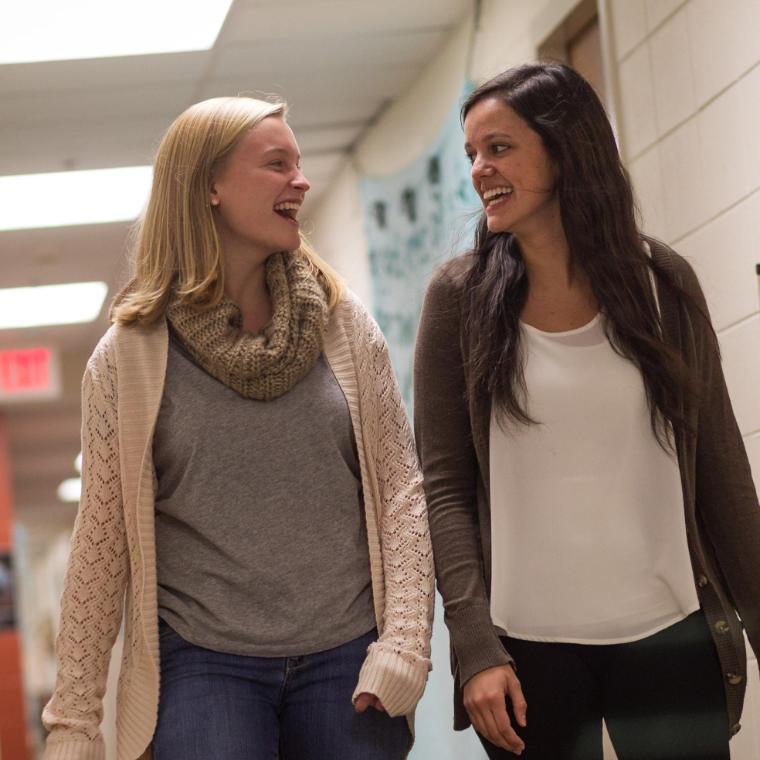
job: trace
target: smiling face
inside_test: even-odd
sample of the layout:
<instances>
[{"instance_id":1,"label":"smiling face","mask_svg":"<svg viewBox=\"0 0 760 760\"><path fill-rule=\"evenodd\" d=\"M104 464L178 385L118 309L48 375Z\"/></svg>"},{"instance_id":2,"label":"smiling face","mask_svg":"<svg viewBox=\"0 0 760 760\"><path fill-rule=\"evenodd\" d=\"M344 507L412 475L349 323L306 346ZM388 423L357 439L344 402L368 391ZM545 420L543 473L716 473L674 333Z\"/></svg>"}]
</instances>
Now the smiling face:
<instances>
[{"instance_id":1,"label":"smiling face","mask_svg":"<svg viewBox=\"0 0 760 760\"><path fill-rule=\"evenodd\" d=\"M539 234L549 226L555 227L559 219L559 204L555 190L557 175L556 169L540 137L516 112L497 97L486 97L471 107L464 121L465 150L472 164L471 176L474 187L483 202L489 232L511 232L519 239Z\"/></svg>"},{"instance_id":2,"label":"smiling face","mask_svg":"<svg viewBox=\"0 0 760 760\"><path fill-rule=\"evenodd\" d=\"M310 185L300 169L300 155L292 129L278 116L269 116L247 132L224 160L213 178L210 194L210 204L214 208L216 225L223 251L244 250L263 260L271 254L280 251L293 251L300 246L299 227L296 216Z\"/></svg>"}]
</instances>

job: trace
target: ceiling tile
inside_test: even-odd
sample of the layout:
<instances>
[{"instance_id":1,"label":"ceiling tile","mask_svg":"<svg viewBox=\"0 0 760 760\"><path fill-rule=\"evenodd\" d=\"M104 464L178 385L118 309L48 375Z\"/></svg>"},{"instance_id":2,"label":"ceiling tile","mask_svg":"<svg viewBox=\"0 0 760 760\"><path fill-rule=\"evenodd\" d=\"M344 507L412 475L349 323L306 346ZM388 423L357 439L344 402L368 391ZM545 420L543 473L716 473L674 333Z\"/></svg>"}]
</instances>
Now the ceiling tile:
<instances>
[{"instance_id":1,"label":"ceiling tile","mask_svg":"<svg viewBox=\"0 0 760 760\"><path fill-rule=\"evenodd\" d=\"M329 35L305 39L298 42L296 56L291 41L268 40L254 44L242 43L229 45L221 49L209 70L212 78L223 79L243 71L249 71L257 79L276 79L285 75L301 78L307 73L330 71L331 75L339 75L341 70L350 69L364 71L386 66L396 66L412 65L420 69L445 39L445 32L440 29L412 32L399 32L366 36L342 36Z\"/></svg>"},{"instance_id":2,"label":"ceiling tile","mask_svg":"<svg viewBox=\"0 0 760 760\"><path fill-rule=\"evenodd\" d=\"M211 51L66 61L0 65L0 94L43 92L54 93L63 91L131 87L140 84L153 85L158 82L192 82L203 75L212 57Z\"/></svg>"},{"instance_id":3,"label":"ceiling tile","mask_svg":"<svg viewBox=\"0 0 760 760\"><path fill-rule=\"evenodd\" d=\"M16 94L3 97L3 109L0 115L0 128L44 123L57 124L63 121L79 123L83 129L90 122L101 122L104 116L132 118L142 116L170 114L177 115L195 100L195 85L178 85L176 86L130 87L45 93Z\"/></svg>"},{"instance_id":4,"label":"ceiling tile","mask_svg":"<svg viewBox=\"0 0 760 760\"><path fill-rule=\"evenodd\" d=\"M471 8L471 0L384 0L380 3L369 0L304 0L278 4L250 2L236 4L234 17L229 18L220 35L222 43L268 41L280 39L293 41L306 37L375 35L393 31L439 28L450 26L460 21Z\"/></svg>"},{"instance_id":5,"label":"ceiling tile","mask_svg":"<svg viewBox=\"0 0 760 760\"><path fill-rule=\"evenodd\" d=\"M7 126L0 130L0 175L102 168L120 166L143 165L151 163L159 140L176 114L169 114L163 117L105 119L91 122L85 130L79 121L58 121L55 129L51 129L49 124L32 123L21 129L15 126Z\"/></svg>"}]
</instances>

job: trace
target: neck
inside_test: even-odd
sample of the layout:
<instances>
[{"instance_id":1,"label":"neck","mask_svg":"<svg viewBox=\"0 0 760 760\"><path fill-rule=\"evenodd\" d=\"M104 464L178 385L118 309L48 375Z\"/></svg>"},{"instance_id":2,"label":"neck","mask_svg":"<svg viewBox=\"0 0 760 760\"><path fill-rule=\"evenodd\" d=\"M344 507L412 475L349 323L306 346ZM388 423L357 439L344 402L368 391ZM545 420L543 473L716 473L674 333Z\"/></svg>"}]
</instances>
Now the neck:
<instances>
[{"instance_id":1,"label":"neck","mask_svg":"<svg viewBox=\"0 0 760 760\"><path fill-rule=\"evenodd\" d=\"M543 222L528 231L515 231L514 236L520 247L521 254L525 263L531 288L572 288L577 273L572 271L569 245L560 221L558 218Z\"/></svg>"},{"instance_id":2,"label":"neck","mask_svg":"<svg viewBox=\"0 0 760 760\"><path fill-rule=\"evenodd\" d=\"M249 250L245 255L231 255L225 249L224 262L224 293L240 308L243 320L243 331L257 333L270 321L272 314L272 303L266 282L265 269L268 256L252 254Z\"/></svg>"},{"instance_id":3,"label":"neck","mask_svg":"<svg viewBox=\"0 0 760 760\"><path fill-rule=\"evenodd\" d=\"M535 229L533 234L515 234L528 274L528 296L521 315L524 321L537 327L551 331L570 329L587 323L596 313L599 307L587 276L579 266L571 267L571 258L569 244L560 225L545 224L540 228Z\"/></svg>"}]
</instances>

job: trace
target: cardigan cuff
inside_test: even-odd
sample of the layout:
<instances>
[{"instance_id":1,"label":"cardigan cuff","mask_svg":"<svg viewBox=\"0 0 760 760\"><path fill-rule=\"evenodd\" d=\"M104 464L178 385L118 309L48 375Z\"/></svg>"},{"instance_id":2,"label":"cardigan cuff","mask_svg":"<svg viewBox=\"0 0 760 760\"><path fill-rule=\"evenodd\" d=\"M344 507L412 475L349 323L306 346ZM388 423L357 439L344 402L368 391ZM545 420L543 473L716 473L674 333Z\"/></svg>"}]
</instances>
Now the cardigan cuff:
<instances>
[{"instance_id":1,"label":"cardigan cuff","mask_svg":"<svg viewBox=\"0 0 760 760\"><path fill-rule=\"evenodd\" d=\"M478 673L489 668L513 663L513 659L505 650L499 638L490 616L490 610L486 607L478 605L460 609L453 613L446 613L445 621L449 630L457 663L458 677L458 685L460 689L471 678Z\"/></svg>"},{"instance_id":2,"label":"cardigan cuff","mask_svg":"<svg viewBox=\"0 0 760 760\"><path fill-rule=\"evenodd\" d=\"M60 739L48 738L43 755L43 760L105 760L106 754L104 740L100 735L96 740L66 739Z\"/></svg>"},{"instance_id":3,"label":"cardigan cuff","mask_svg":"<svg viewBox=\"0 0 760 760\"><path fill-rule=\"evenodd\" d=\"M379 698L387 713L392 717L411 714L414 710L424 690L427 678L427 674L431 667L429 659L421 658L414 662L409 661L383 643L375 642L368 649L368 653L360 672L357 685L352 698L354 703L360 694L366 692Z\"/></svg>"}]
</instances>

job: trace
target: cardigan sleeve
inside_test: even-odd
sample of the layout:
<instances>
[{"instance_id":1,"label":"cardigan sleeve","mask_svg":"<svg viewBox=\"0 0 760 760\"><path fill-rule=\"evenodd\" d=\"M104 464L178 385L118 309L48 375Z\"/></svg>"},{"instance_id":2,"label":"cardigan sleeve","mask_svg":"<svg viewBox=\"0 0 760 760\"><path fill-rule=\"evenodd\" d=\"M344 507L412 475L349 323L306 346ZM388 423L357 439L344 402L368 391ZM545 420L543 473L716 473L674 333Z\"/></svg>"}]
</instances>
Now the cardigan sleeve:
<instances>
[{"instance_id":1,"label":"cardigan sleeve","mask_svg":"<svg viewBox=\"0 0 760 760\"><path fill-rule=\"evenodd\" d=\"M414 411L416 440L424 475L438 587L443 599L445 622L449 630L458 670L458 682L461 687L473 676L485 669L510 663L512 659L503 648L492 622L486 585L477 506L477 484L480 476L474 448L466 394L465 370L461 346L461 316L459 289L445 266L435 274L428 288L422 312L416 346L414 379L415 395Z\"/></svg>"},{"instance_id":2,"label":"cardigan sleeve","mask_svg":"<svg viewBox=\"0 0 760 760\"><path fill-rule=\"evenodd\" d=\"M45 760L105 760L105 747L99 727L102 717L102 701L105 690L111 651L121 623L124 594L129 570L120 479L118 429L116 407L116 374L101 346L89 361L82 384L82 494L73 533L62 598L60 628L56 641L57 681L52 698L44 709L42 719L49 732L44 756Z\"/></svg>"},{"instance_id":3,"label":"cardigan sleeve","mask_svg":"<svg viewBox=\"0 0 760 760\"><path fill-rule=\"evenodd\" d=\"M426 505L420 471L411 431L384 337L376 323L357 302L354 306L354 327L357 337L358 368L363 425L371 415L375 420L374 465L380 502L378 526L379 530L385 595L382 629L378 641L370 645L354 694L354 700L362 691L376 695L391 716L411 714L422 695L431 665L430 646L434 599L434 571Z\"/></svg>"},{"instance_id":4,"label":"cardigan sleeve","mask_svg":"<svg viewBox=\"0 0 760 760\"><path fill-rule=\"evenodd\" d=\"M696 475L695 492L696 508L703 521L724 577L755 654L760 657L760 506L742 436L733 412L721 364L718 342L708 322L708 307L694 271L684 259L676 257L684 288L703 312L690 315L696 344L701 396L699 405L696 450Z\"/></svg>"}]
</instances>

